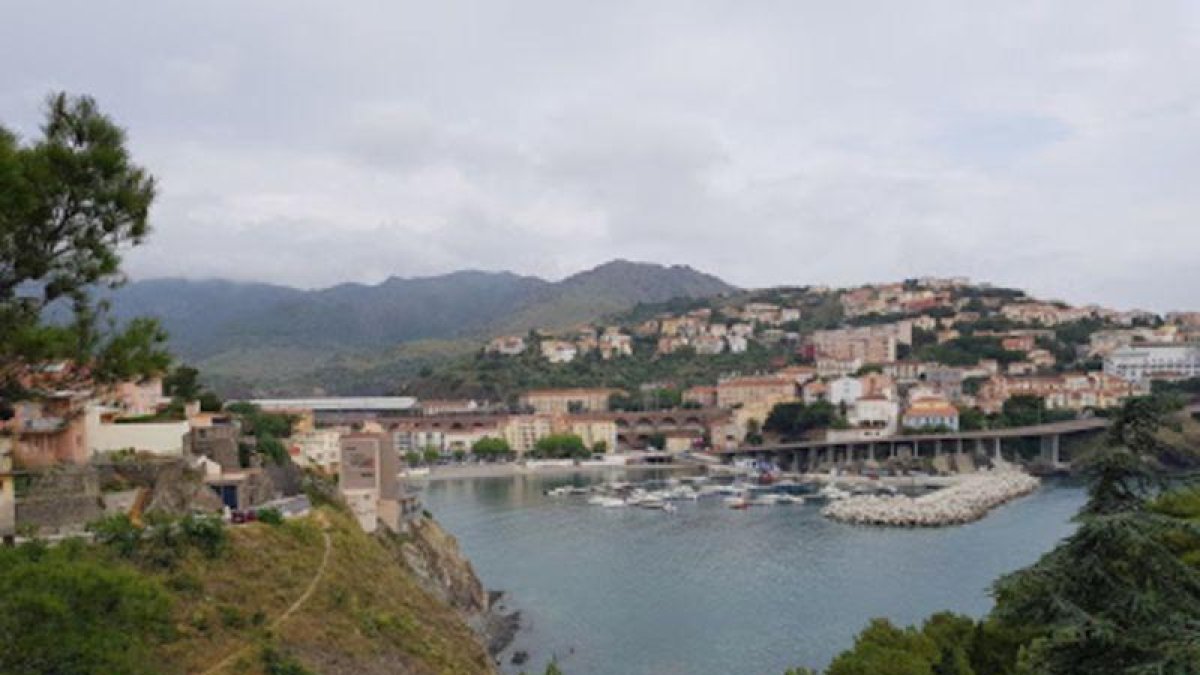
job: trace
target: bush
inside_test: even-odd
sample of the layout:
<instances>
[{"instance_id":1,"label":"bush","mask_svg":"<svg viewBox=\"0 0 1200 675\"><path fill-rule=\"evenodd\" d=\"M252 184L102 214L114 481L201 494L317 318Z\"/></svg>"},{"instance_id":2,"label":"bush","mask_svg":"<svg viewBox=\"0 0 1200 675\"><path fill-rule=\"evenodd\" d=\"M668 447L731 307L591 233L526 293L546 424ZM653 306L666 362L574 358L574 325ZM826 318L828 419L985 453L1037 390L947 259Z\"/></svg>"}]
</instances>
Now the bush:
<instances>
[{"instance_id":1,"label":"bush","mask_svg":"<svg viewBox=\"0 0 1200 675\"><path fill-rule=\"evenodd\" d=\"M88 559L87 554L60 548L52 550L23 548L0 550L0 636L0 672L13 675L56 673L73 675L146 674L158 671L149 649L153 643L167 637L170 624L170 599L158 582L122 565Z\"/></svg>"},{"instance_id":2,"label":"bush","mask_svg":"<svg viewBox=\"0 0 1200 675\"><path fill-rule=\"evenodd\" d=\"M269 507L260 509L256 513L258 521L271 525L276 526L283 524L284 520L282 512L278 508Z\"/></svg>"}]
</instances>

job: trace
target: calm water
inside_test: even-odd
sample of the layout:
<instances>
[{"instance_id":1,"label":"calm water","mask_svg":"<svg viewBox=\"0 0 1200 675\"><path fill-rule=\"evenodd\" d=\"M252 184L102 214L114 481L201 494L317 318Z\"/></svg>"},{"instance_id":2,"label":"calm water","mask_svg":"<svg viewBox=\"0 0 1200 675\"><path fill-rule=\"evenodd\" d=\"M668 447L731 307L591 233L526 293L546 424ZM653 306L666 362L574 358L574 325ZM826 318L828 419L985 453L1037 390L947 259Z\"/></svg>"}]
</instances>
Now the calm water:
<instances>
[{"instance_id":1,"label":"calm water","mask_svg":"<svg viewBox=\"0 0 1200 675\"><path fill-rule=\"evenodd\" d=\"M545 497L542 490L564 484L580 485L623 477L594 475L477 479L431 483L424 496L428 508L458 539L487 587L507 590L509 607L521 610L525 624L513 647L529 651L528 673L537 673L554 654L567 675L781 675L786 668L801 665L824 667L872 617L883 616L905 625L944 608L980 616L992 606L986 588L999 575L1031 563L1073 529L1068 521L1084 500L1081 489L1054 484L997 510L977 524L938 530L890 530L848 526L821 519L816 505L761 507L739 512L722 506L719 499L680 503L675 514L631 508L605 509L586 505L581 497Z\"/></svg>"}]
</instances>

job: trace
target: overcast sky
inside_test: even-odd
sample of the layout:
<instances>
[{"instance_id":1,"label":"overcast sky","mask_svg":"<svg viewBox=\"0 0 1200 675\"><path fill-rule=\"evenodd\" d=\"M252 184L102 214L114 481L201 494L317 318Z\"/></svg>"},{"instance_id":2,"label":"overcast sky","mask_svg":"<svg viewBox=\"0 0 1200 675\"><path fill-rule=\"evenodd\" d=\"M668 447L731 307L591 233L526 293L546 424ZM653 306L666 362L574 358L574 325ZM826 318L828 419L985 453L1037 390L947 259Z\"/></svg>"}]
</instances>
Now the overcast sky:
<instances>
[{"instance_id":1,"label":"overcast sky","mask_svg":"<svg viewBox=\"0 0 1200 675\"><path fill-rule=\"evenodd\" d=\"M614 258L688 264L742 286L813 283L848 284L926 274L964 274L1077 301L1166 309L1200 304L1200 2L999 2L608 2L555 0L522 2L134 1L0 1L0 123L27 135L35 132L43 99L52 89L91 93L129 131L135 154L161 181L151 242L126 257L132 276L230 277L310 287L477 268L560 277Z\"/></svg>"}]
</instances>

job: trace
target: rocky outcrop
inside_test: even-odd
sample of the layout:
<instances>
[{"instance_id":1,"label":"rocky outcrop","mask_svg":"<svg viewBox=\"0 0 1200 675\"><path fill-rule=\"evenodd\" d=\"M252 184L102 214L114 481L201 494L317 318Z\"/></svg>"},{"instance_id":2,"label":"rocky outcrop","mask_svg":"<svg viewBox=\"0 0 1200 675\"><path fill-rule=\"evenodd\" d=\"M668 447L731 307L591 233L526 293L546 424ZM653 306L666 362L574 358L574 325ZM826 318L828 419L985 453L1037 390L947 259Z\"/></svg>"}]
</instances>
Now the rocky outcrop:
<instances>
[{"instance_id":1,"label":"rocky outcrop","mask_svg":"<svg viewBox=\"0 0 1200 675\"><path fill-rule=\"evenodd\" d=\"M197 472L187 468L181 462L164 468L158 472L153 483L152 493L145 511L150 512L158 511L173 515L182 515L196 511L213 512L220 512L223 506L221 500L203 481Z\"/></svg>"},{"instance_id":2,"label":"rocky outcrop","mask_svg":"<svg viewBox=\"0 0 1200 675\"><path fill-rule=\"evenodd\" d=\"M405 535L389 537L399 556L425 590L455 609L486 643L489 653L498 654L511 643L519 627L519 613L504 613L499 601L502 594L487 591L476 574L470 562L462 553L455 538L445 531L432 518L422 517L410 522Z\"/></svg>"}]
</instances>

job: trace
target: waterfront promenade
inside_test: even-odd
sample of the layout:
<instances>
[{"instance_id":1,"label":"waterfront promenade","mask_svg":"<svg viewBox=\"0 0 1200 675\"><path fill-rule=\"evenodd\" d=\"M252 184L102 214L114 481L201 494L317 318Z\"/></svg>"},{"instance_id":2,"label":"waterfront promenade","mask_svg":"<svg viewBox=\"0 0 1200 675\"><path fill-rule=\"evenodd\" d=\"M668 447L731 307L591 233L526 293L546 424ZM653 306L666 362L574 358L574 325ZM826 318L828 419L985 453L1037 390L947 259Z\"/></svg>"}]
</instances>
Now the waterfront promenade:
<instances>
[{"instance_id":1,"label":"waterfront promenade","mask_svg":"<svg viewBox=\"0 0 1200 675\"><path fill-rule=\"evenodd\" d=\"M405 480L421 482L485 478L499 478L521 476L544 476L567 475L584 472L664 470L696 470L697 464L627 464L596 462L585 462L578 464L536 464L524 465L514 462L504 463L468 464L433 467L427 471L401 475Z\"/></svg>"}]
</instances>

